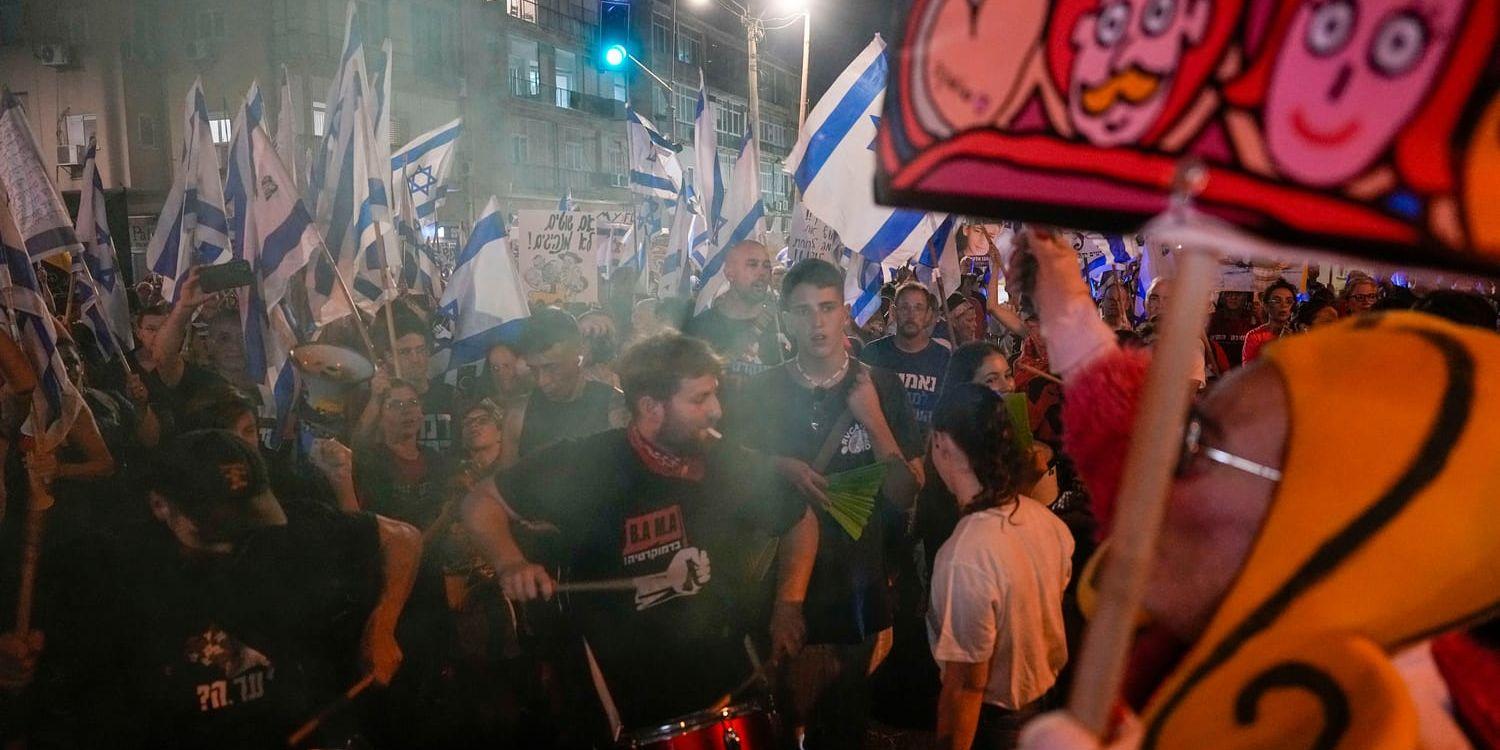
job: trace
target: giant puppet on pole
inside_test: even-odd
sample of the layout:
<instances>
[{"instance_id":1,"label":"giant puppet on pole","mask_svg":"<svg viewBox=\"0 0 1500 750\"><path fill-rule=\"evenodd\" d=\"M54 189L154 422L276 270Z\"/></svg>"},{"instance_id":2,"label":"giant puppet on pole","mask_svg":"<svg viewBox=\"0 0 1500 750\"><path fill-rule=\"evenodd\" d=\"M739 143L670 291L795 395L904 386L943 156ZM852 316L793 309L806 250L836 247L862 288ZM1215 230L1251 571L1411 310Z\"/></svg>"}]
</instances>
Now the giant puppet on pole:
<instances>
[{"instance_id":1,"label":"giant puppet on pole","mask_svg":"<svg viewBox=\"0 0 1500 750\"><path fill-rule=\"evenodd\" d=\"M1354 255L1372 266L1420 266L1483 273L1500 269L1500 72L1494 45L1500 30L1500 5L1493 0L1028 0L1012 3L908 0L891 59L878 153L877 194L891 204L1104 231L1143 229L1149 241L1177 249L1175 299L1205 299L1216 252L1267 258ZM1143 703L1132 743L1142 747L1415 747L1419 720L1389 653L1500 608L1500 538L1464 498L1493 489L1493 472L1470 458L1496 440L1493 396L1485 386L1500 350L1495 336L1400 315L1352 322L1272 347L1264 370L1277 372L1289 422L1277 468L1248 464L1268 486L1265 512L1193 643ZM1173 476L1189 425L1185 372L1205 317L1201 304L1169 306L1153 358L1115 417L1134 428L1111 437L1127 444L1093 489L1114 510L1108 556L1082 582L1098 594L1068 709L1077 732L1037 732L1034 747L1095 747L1107 740L1146 587L1178 585L1154 572L1191 488ZM1318 431L1332 416L1311 420L1305 411L1331 399L1388 427L1379 442ZM1407 385L1376 388L1328 374L1361 372L1393 351L1412 372ZM1072 404L1130 378L1082 366L1068 376ZM1334 446L1349 486L1335 486L1317 446ZM1057 312L1068 295L1044 291L1036 302ZM1197 455L1211 438L1188 434Z\"/></svg>"}]
</instances>

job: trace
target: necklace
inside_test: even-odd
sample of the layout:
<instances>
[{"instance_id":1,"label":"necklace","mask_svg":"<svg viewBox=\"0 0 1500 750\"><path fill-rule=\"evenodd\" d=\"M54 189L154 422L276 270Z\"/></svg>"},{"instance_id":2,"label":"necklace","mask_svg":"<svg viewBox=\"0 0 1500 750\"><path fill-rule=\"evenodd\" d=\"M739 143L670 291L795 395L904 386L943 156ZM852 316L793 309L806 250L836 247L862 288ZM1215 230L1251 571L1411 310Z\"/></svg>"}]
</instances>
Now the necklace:
<instances>
[{"instance_id":1,"label":"necklace","mask_svg":"<svg viewBox=\"0 0 1500 750\"><path fill-rule=\"evenodd\" d=\"M810 385L815 389L827 388L833 384L838 382L844 377L848 370L850 362L849 354L845 353L844 360L837 372L830 377L820 381L814 378L806 372L801 363L800 357L794 359L793 363L799 375Z\"/></svg>"}]
</instances>

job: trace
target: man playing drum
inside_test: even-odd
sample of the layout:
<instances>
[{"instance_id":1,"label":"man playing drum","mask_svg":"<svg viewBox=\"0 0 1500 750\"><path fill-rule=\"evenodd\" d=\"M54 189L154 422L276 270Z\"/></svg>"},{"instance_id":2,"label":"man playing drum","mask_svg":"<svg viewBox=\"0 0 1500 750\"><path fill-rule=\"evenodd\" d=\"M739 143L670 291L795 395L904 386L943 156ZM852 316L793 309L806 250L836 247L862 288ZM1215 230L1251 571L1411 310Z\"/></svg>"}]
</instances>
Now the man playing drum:
<instances>
[{"instance_id":1,"label":"man playing drum","mask_svg":"<svg viewBox=\"0 0 1500 750\"><path fill-rule=\"evenodd\" d=\"M804 631L801 609L818 544L818 524L798 494L777 476L768 458L718 441L720 362L702 341L668 333L636 343L619 361L618 373L632 417L628 427L558 444L526 458L508 473L477 485L464 502L464 520L473 538L496 568L507 597L524 600L566 595L564 605L585 641L596 685L616 736L663 726L698 712L728 706L760 680L752 639L760 633L771 585L756 561L771 559L769 543L779 537L780 553L774 584L775 606L769 629L773 657L799 651ZM512 522L552 524L560 531L563 574L558 576L528 560L512 535Z\"/></svg>"}]
</instances>

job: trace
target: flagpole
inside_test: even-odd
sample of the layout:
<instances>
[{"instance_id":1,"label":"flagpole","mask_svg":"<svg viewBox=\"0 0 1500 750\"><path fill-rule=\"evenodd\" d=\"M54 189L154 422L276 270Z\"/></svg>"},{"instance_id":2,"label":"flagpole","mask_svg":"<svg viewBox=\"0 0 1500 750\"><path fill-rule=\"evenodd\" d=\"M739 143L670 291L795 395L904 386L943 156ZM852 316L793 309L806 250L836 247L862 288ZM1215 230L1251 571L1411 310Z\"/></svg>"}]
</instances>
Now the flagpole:
<instances>
[{"instance_id":1,"label":"flagpole","mask_svg":"<svg viewBox=\"0 0 1500 750\"><path fill-rule=\"evenodd\" d=\"M37 478L31 468L27 467L29 492L26 513L23 522L21 556L17 596L15 632L24 639L29 633L35 597L35 586L39 565L41 542L45 529L48 512L55 502L48 485ZM34 458L44 453L39 433L43 430L33 391L30 400L30 418L33 433L30 453ZM14 315L7 316L9 332L17 346L23 346L21 333ZM6 289L7 307L13 310L17 309L12 296L15 286ZM41 373L37 373L33 389L41 387Z\"/></svg>"},{"instance_id":2,"label":"flagpole","mask_svg":"<svg viewBox=\"0 0 1500 750\"><path fill-rule=\"evenodd\" d=\"M370 357L372 363L376 361L377 355L371 338L363 321L350 289L320 233L314 232L319 248L334 274L339 289L350 308L356 330L359 334Z\"/></svg>"}]
</instances>

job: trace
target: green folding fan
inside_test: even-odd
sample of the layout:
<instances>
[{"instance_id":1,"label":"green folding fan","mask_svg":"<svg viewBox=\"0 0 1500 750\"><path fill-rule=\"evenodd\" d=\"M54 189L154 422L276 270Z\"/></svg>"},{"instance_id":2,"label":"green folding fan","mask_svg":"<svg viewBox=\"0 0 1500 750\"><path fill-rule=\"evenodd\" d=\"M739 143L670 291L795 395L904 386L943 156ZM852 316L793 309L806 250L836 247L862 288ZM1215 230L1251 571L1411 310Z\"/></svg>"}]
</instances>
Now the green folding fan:
<instances>
[{"instance_id":1,"label":"green folding fan","mask_svg":"<svg viewBox=\"0 0 1500 750\"><path fill-rule=\"evenodd\" d=\"M833 474L827 475L828 486L825 492L830 501L824 509L850 537L856 540L860 539L873 513L877 495L883 483L887 469L885 463L875 463L867 466Z\"/></svg>"}]
</instances>

